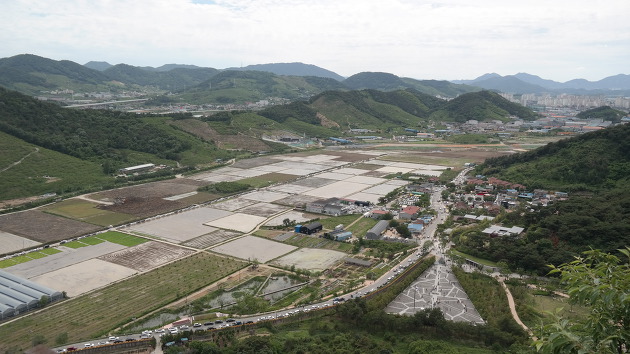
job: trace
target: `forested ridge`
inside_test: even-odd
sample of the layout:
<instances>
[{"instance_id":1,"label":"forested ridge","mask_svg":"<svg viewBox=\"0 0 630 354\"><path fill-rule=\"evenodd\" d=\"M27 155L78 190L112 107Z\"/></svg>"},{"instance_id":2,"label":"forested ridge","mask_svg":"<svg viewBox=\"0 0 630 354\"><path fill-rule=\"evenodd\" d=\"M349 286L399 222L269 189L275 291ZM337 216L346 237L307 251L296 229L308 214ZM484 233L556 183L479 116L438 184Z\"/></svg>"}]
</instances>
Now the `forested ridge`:
<instances>
[{"instance_id":1,"label":"forested ridge","mask_svg":"<svg viewBox=\"0 0 630 354\"><path fill-rule=\"evenodd\" d=\"M144 120L137 114L103 110L98 111L92 110L87 111L66 109L55 104L42 102L16 92L0 88L0 130L34 144L86 160L97 160L105 158L120 159L121 150L133 150L157 155L163 158L177 160L177 153L190 149L190 143L176 138Z\"/></svg>"},{"instance_id":2,"label":"forested ridge","mask_svg":"<svg viewBox=\"0 0 630 354\"><path fill-rule=\"evenodd\" d=\"M529 188L553 188L569 191L611 189L611 188L628 186L630 175L630 125L624 124L558 141L530 151L488 159L477 169L478 173L490 176L495 176L516 183L524 184Z\"/></svg>"}]
</instances>

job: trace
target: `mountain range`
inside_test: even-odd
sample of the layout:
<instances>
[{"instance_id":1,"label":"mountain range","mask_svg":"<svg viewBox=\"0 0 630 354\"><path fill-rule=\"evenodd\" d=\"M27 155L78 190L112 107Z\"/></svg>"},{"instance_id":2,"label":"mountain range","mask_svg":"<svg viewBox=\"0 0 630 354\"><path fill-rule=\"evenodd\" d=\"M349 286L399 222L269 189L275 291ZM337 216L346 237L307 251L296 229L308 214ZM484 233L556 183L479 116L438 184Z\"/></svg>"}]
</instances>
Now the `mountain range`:
<instances>
[{"instance_id":1,"label":"mountain range","mask_svg":"<svg viewBox=\"0 0 630 354\"><path fill-rule=\"evenodd\" d=\"M350 90L360 88L373 89L387 91L410 88L432 95L447 97L454 97L460 94L481 90L475 87L434 80L418 80L381 73L361 73L346 79L331 71L313 65L300 63L283 63L256 65L240 68L231 68L222 70L181 64L169 64L158 67L140 67L123 64L112 65L108 63L93 61L82 65L66 60L58 61L29 54L25 54L7 58L0 59L0 85L30 95L40 95L42 92L69 89L79 93L104 91L119 92L141 87L171 92L182 96L188 103L241 103L276 97L291 99L300 99L307 98L328 90ZM382 76L387 76L389 80L383 80Z\"/></svg>"},{"instance_id":2,"label":"mountain range","mask_svg":"<svg viewBox=\"0 0 630 354\"><path fill-rule=\"evenodd\" d=\"M502 76L495 73L489 73L472 80L452 80L451 83L466 84L492 90L511 93L543 93L547 92L552 93L573 93L580 94L615 93L624 95L630 92L630 75L620 74L613 76L607 77L597 81L590 81L583 79L574 79L563 83L542 78L538 76L525 73L520 73L513 75Z\"/></svg>"},{"instance_id":3,"label":"mountain range","mask_svg":"<svg viewBox=\"0 0 630 354\"><path fill-rule=\"evenodd\" d=\"M483 89L514 93L553 93L600 94L630 94L630 75L616 75L594 82L578 79L561 83L524 73L502 76L495 73L483 75L473 80L442 81L436 80L420 80L398 76L383 72L361 72L346 78L331 71L311 64L295 63L278 63L253 65L237 68L217 69L184 64L166 64L159 67L144 67L121 64L114 65L101 61L92 61L83 65L67 60L58 61L30 54L24 54L0 59L0 85L31 95L39 95L43 92L68 89L78 93L89 92L119 92L140 88L146 88L175 93L188 103L243 103L275 97L290 99L304 99L328 90L350 90L371 89L385 91L412 89L431 95L449 98Z\"/></svg>"}]
</instances>

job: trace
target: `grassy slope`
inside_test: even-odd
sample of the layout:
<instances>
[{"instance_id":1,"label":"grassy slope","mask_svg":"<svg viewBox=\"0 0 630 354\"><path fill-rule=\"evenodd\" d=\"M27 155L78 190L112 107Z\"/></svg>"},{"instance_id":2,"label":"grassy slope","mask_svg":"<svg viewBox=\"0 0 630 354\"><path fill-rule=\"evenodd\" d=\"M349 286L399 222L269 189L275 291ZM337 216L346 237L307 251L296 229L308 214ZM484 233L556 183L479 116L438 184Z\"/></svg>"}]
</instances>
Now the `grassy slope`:
<instances>
[{"instance_id":1,"label":"grassy slope","mask_svg":"<svg viewBox=\"0 0 630 354\"><path fill-rule=\"evenodd\" d=\"M108 177L103 174L101 166L97 163L86 161L43 148L36 152L36 146L2 132L0 132L0 169L3 169L18 161L29 153L33 152L20 163L0 173L0 199L9 199L54 192L59 192L90 186L104 185L108 183ZM54 177L54 179L47 179L42 176Z\"/></svg>"}]
</instances>

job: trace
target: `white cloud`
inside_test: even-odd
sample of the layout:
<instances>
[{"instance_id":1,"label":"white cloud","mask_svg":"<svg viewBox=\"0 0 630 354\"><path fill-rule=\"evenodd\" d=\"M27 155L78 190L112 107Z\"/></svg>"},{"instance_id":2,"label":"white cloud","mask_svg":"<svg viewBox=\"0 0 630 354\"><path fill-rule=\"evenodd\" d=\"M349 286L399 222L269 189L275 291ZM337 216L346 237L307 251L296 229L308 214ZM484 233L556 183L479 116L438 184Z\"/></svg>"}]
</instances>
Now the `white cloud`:
<instances>
[{"instance_id":1,"label":"white cloud","mask_svg":"<svg viewBox=\"0 0 630 354\"><path fill-rule=\"evenodd\" d=\"M122 62L134 65L157 65L178 62L219 68L260 63L301 61L321 66L347 76L362 71L384 71L407 77L444 79L471 78L490 71L505 74L526 72L557 80L566 80L581 76L588 79L596 79L626 71L630 56L630 24L627 20L630 2L623 0L612 0L601 3L589 1L558 1L536 0L519 2L486 0L477 1L353 0L214 0L136 0L83 1L77 0L37 1L21 0L4 4L0 17L0 57L31 53L57 59L67 59L82 63L91 60L105 60L114 64Z\"/></svg>"}]
</instances>

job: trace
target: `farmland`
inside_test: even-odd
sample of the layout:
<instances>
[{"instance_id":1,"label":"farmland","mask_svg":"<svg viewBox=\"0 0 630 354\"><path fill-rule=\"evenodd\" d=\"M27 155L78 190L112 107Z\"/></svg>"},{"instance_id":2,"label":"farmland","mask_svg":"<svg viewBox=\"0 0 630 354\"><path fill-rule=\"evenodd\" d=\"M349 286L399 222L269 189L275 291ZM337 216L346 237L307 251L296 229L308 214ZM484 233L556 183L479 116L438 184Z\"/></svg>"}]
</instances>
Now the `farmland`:
<instances>
[{"instance_id":1,"label":"farmland","mask_svg":"<svg viewBox=\"0 0 630 354\"><path fill-rule=\"evenodd\" d=\"M73 198L46 207L41 209L48 213L82 221L93 224L103 226L116 225L125 223L137 219L133 216L128 214L113 212L98 208L98 204L84 200Z\"/></svg>"},{"instance_id":2,"label":"farmland","mask_svg":"<svg viewBox=\"0 0 630 354\"><path fill-rule=\"evenodd\" d=\"M4 215L0 216L0 228L4 231L44 243L70 238L93 232L101 229L101 227L63 217L48 214L38 210L28 211Z\"/></svg>"},{"instance_id":3,"label":"farmland","mask_svg":"<svg viewBox=\"0 0 630 354\"><path fill-rule=\"evenodd\" d=\"M68 333L68 342L75 342L105 335L114 329L130 321L131 317L138 317L167 304L183 296L212 283L244 267L246 263L204 253L199 253L154 270L109 286L99 291L82 296L48 308L0 327L0 350L4 352L12 346L24 349L30 347L34 334L40 334L51 343L59 334Z\"/></svg>"}]
</instances>

